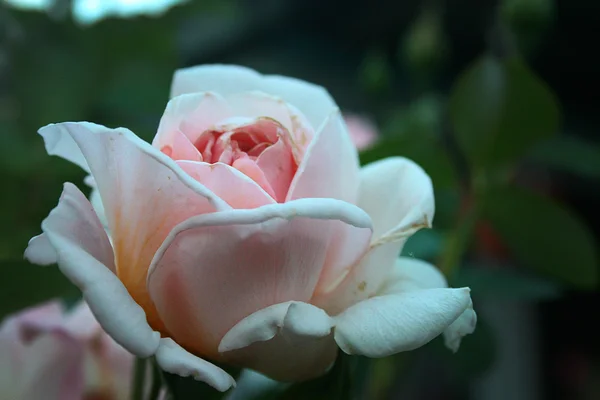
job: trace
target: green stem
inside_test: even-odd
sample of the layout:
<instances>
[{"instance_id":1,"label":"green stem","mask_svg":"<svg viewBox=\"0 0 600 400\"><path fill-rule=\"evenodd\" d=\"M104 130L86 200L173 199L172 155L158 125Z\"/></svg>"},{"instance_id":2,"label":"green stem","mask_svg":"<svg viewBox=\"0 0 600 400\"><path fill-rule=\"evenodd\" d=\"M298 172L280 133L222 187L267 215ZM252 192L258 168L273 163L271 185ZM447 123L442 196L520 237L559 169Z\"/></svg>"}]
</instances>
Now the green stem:
<instances>
[{"instance_id":1,"label":"green stem","mask_svg":"<svg viewBox=\"0 0 600 400\"><path fill-rule=\"evenodd\" d=\"M475 199L474 204L468 209L466 213L461 219L455 231L451 234L441 258L440 269L447 278L450 278L460 263L464 253L468 248L469 243L478 218L480 206L479 205L477 199Z\"/></svg>"},{"instance_id":2,"label":"green stem","mask_svg":"<svg viewBox=\"0 0 600 400\"><path fill-rule=\"evenodd\" d=\"M136 358L135 362L134 371L134 378L132 390L131 400L144 400L144 388L146 372L147 359L141 358Z\"/></svg>"}]
</instances>

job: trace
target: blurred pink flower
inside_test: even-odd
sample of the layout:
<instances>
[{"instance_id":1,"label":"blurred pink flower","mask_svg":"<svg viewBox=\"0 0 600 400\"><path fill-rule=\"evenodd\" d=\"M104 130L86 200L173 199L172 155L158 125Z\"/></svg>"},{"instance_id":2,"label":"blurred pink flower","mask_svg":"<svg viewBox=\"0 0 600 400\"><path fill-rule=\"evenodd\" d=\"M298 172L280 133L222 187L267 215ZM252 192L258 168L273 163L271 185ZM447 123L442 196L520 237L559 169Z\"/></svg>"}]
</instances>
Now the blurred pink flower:
<instances>
[{"instance_id":1,"label":"blurred pink flower","mask_svg":"<svg viewBox=\"0 0 600 400\"><path fill-rule=\"evenodd\" d=\"M352 141L354 143L358 150L364 150L372 146L377 141L379 134L378 128L376 126L373 121L365 117L353 114L345 114L344 118Z\"/></svg>"},{"instance_id":2,"label":"blurred pink flower","mask_svg":"<svg viewBox=\"0 0 600 400\"><path fill-rule=\"evenodd\" d=\"M0 326L0 399L23 400L122 400L128 399L132 370L133 356L111 339L100 327L86 304L82 302L68 312L58 301L52 301L23 311L4 320Z\"/></svg>"}]
</instances>

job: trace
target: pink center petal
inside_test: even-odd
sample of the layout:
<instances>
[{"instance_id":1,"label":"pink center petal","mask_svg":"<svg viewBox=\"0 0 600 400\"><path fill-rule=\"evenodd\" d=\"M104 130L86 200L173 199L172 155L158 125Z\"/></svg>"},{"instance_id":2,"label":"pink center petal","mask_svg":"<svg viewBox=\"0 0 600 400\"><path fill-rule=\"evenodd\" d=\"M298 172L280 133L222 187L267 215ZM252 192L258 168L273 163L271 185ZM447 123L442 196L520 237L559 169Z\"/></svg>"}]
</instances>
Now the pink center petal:
<instances>
[{"instance_id":1,"label":"pink center petal","mask_svg":"<svg viewBox=\"0 0 600 400\"><path fill-rule=\"evenodd\" d=\"M261 186L272 198L276 199L275 193L268 180L265 174L257 164L247 156L238 158L237 160L233 162L232 166L249 177Z\"/></svg>"},{"instance_id":2,"label":"pink center petal","mask_svg":"<svg viewBox=\"0 0 600 400\"><path fill-rule=\"evenodd\" d=\"M292 133L279 122L269 117L252 118L229 118L200 132L190 132L186 131L199 127L186 119L187 123L179 125L179 130L170 135L171 142L162 144L161 151L174 160L203 161L209 164L225 164L241 172L252 180L277 202L284 202L297 169L303 153L303 145L297 143L297 132ZM202 183L206 176L203 172L201 178L196 173L194 177ZM189 138L196 138L192 143Z\"/></svg>"}]
</instances>

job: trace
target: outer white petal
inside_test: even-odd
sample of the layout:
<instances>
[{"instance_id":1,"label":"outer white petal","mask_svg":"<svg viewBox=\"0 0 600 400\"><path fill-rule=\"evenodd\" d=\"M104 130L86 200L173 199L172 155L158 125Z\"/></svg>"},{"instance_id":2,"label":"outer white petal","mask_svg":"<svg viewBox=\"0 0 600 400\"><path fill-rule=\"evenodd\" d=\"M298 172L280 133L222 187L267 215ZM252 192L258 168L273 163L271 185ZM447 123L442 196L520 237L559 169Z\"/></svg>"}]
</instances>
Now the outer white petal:
<instances>
[{"instance_id":1,"label":"outer white petal","mask_svg":"<svg viewBox=\"0 0 600 400\"><path fill-rule=\"evenodd\" d=\"M444 288L448 287L447 281L439 269L428 262L410 257L399 257L387 278L382 289L379 294L383 295L388 294L395 294L412 290L439 288Z\"/></svg>"},{"instance_id":2,"label":"outer white petal","mask_svg":"<svg viewBox=\"0 0 600 400\"><path fill-rule=\"evenodd\" d=\"M457 352L460 346L461 341L463 337L474 332L477 324L477 315L473 308L473 304L471 300L468 307L444 332L444 343L452 352Z\"/></svg>"},{"instance_id":3,"label":"outer white petal","mask_svg":"<svg viewBox=\"0 0 600 400\"><path fill-rule=\"evenodd\" d=\"M429 289L407 292L400 294L375 297L361 302L351 307L336 317L335 340L343 351L349 354L365 355L371 357L385 357L399 352L413 350L427 343L443 332L448 327L466 310L470 303L469 288L459 289Z\"/></svg>"},{"instance_id":4,"label":"outer white petal","mask_svg":"<svg viewBox=\"0 0 600 400\"><path fill-rule=\"evenodd\" d=\"M29 243L24 255L25 258L32 263L45 266L57 263L57 255L54 248L48 239L47 235L42 233L30 239Z\"/></svg>"},{"instance_id":5,"label":"outer white petal","mask_svg":"<svg viewBox=\"0 0 600 400\"><path fill-rule=\"evenodd\" d=\"M107 236L91 205L82 193L74 185L66 183L58 205L42 223L42 230L57 253L59 268L72 282L82 290L83 296L105 331L124 347L138 356L146 357L154 354L157 348L160 335L152 330L146 321L145 313L139 305L135 303L124 286L114 273L114 256Z\"/></svg>"},{"instance_id":6,"label":"outer white petal","mask_svg":"<svg viewBox=\"0 0 600 400\"><path fill-rule=\"evenodd\" d=\"M332 110L338 107L325 89L319 86L293 78L271 75L262 75L252 69L231 65L202 65L194 67L181 69L175 72L171 89L171 97L177 96L181 94L208 91L214 91L225 96L236 93L248 91L257 90L280 97L298 108L307 118L314 128L318 128Z\"/></svg>"},{"instance_id":7,"label":"outer white petal","mask_svg":"<svg viewBox=\"0 0 600 400\"><path fill-rule=\"evenodd\" d=\"M158 364L164 371L184 377L191 377L196 380L204 382L218 390L223 392L235 385L235 380L225 371L211 363L197 357L188 352L169 338L160 339L160 344L156 353L156 360Z\"/></svg>"},{"instance_id":8,"label":"outer white petal","mask_svg":"<svg viewBox=\"0 0 600 400\"><path fill-rule=\"evenodd\" d=\"M335 360L337 353L337 347L333 339L332 330L333 320L322 310L309 304L300 302L287 302L274 305L258 311L239 322L224 336L219 346L219 350L227 361L255 369L279 381L298 381L315 378L325 373Z\"/></svg>"},{"instance_id":9,"label":"outer white petal","mask_svg":"<svg viewBox=\"0 0 600 400\"><path fill-rule=\"evenodd\" d=\"M396 262L379 295L398 294L404 292L423 289L444 288L448 286L445 278L441 272L436 267L429 263L424 261L408 257L400 257ZM472 301L469 301L469 305L465 311L444 331L444 338L446 346L455 353L458 349L462 338L463 337L474 332L477 322L477 316L474 310Z\"/></svg>"},{"instance_id":10,"label":"outer white petal","mask_svg":"<svg viewBox=\"0 0 600 400\"><path fill-rule=\"evenodd\" d=\"M414 233L423 227L431 227L435 209L432 181L422 168L410 160L400 157L391 157L372 163L361 169L358 205L362 208L371 216L374 226L373 240L370 251L356 270L356 274L366 281L371 290L377 290L393 266L406 240Z\"/></svg>"},{"instance_id":11,"label":"outer white petal","mask_svg":"<svg viewBox=\"0 0 600 400\"><path fill-rule=\"evenodd\" d=\"M416 163L401 157L391 157L370 164L360 169L360 181L358 205L372 217L374 227L373 240L369 250L360 262L344 277L338 281L338 286L328 288L313 299L314 303L325 309L331 314L337 314L350 305L375 295L380 289L391 270L406 240L419 229L430 226L434 215L434 200L432 183L427 174Z\"/></svg>"},{"instance_id":12,"label":"outer white petal","mask_svg":"<svg viewBox=\"0 0 600 400\"><path fill-rule=\"evenodd\" d=\"M108 224L104 207L100 194L98 190L97 185L92 175L88 175L84 180L84 183L89 186L92 190L89 197L89 200L93 207L97 215L103 226L107 229L108 228Z\"/></svg>"},{"instance_id":13,"label":"outer white petal","mask_svg":"<svg viewBox=\"0 0 600 400\"><path fill-rule=\"evenodd\" d=\"M374 223L374 237L376 239L413 228L431 225L434 215L435 208L432 181L422 168L412 161L402 157L390 157L368 164L360 170L360 184L358 205L370 215Z\"/></svg>"},{"instance_id":14,"label":"outer white petal","mask_svg":"<svg viewBox=\"0 0 600 400\"><path fill-rule=\"evenodd\" d=\"M84 156L74 139L69 135L63 134L59 135L53 134L52 130L45 130L41 129L38 133L43 137L47 153L51 155L56 155L69 161L76 164L89 173L90 169ZM99 131L102 127L93 124L89 124L89 129L95 131Z\"/></svg>"}]
</instances>

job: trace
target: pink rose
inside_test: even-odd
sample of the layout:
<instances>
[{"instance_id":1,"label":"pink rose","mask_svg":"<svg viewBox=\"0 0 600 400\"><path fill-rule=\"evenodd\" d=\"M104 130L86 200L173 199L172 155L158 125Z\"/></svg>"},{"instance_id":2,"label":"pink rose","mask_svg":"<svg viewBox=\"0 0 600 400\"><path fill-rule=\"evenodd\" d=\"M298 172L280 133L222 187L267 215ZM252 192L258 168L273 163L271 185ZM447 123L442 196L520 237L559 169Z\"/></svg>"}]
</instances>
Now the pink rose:
<instances>
[{"instance_id":1,"label":"pink rose","mask_svg":"<svg viewBox=\"0 0 600 400\"><path fill-rule=\"evenodd\" d=\"M80 303L71 312L66 312L59 302L49 302L7 318L0 326L0 398L15 400L89 400L97 399L116 400L125 400L129 398L133 356L115 342L103 331L85 303Z\"/></svg>"},{"instance_id":2,"label":"pink rose","mask_svg":"<svg viewBox=\"0 0 600 400\"><path fill-rule=\"evenodd\" d=\"M461 336L472 331L475 319L468 288L450 289L432 266L397 257L404 243L414 231L430 225L435 211L431 181L420 167L404 158L389 158L360 169L356 150L336 104L323 88L291 78L261 75L243 67L215 65L184 69L175 73L172 95L151 146L124 128L112 129L85 122L50 125L40 130L48 152L76 163L92 175L94 208L75 186L67 183L58 205L42 224L43 234L32 239L25 256L37 264L57 263L65 275L80 287L88 304L106 331L129 351L141 357L154 356L164 370L207 382L222 392L234 384L232 377L205 359L252 368L278 380L295 381L313 378L326 372L335 360L338 346L346 353L380 357L419 347L445 331L457 344Z\"/></svg>"},{"instance_id":3,"label":"pink rose","mask_svg":"<svg viewBox=\"0 0 600 400\"><path fill-rule=\"evenodd\" d=\"M346 114L344 117L352 142L354 143L358 150L364 150L370 148L378 140L379 132L374 123L370 119L354 114Z\"/></svg>"}]
</instances>

